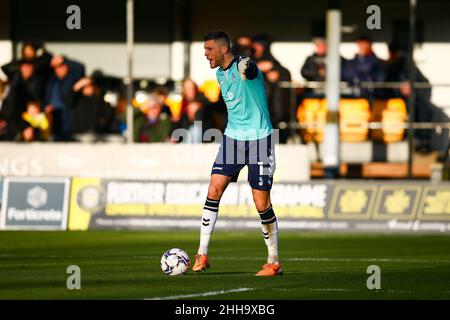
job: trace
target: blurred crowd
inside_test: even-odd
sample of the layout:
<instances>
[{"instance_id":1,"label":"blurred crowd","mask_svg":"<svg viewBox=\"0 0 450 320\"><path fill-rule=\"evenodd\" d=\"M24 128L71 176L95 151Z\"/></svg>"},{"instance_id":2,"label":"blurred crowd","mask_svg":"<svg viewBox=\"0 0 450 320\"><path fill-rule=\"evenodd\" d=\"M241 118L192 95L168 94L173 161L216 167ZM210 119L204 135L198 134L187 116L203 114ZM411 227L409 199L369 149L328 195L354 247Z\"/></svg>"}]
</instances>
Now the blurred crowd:
<instances>
[{"instance_id":1,"label":"blurred crowd","mask_svg":"<svg viewBox=\"0 0 450 320\"><path fill-rule=\"evenodd\" d=\"M115 120L115 110L104 100L103 93L93 77L86 77L84 64L64 56L50 54L42 45L31 42L25 42L22 47L21 59L13 61L1 67L2 71L7 77L7 82L2 82L0 86L0 140L13 141L75 141L77 135L88 134L112 133L117 132Z\"/></svg>"},{"instance_id":2,"label":"blurred crowd","mask_svg":"<svg viewBox=\"0 0 450 320\"><path fill-rule=\"evenodd\" d=\"M122 79L106 76L101 71L94 71L91 76L86 76L85 67L82 63L65 56L51 54L41 43L27 42L22 45L21 58L0 67L8 79L0 82L0 141L49 141L70 142L125 141L126 119L126 88ZM205 94L201 92L197 84L190 79L184 79L179 91L171 80L161 84L147 79L135 79L134 84L135 92L133 102L133 134L135 142L170 142L172 133L176 129L185 129L190 133L188 142L202 142L202 133L212 127L223 131L226 126L226 106L220 98L220 90L215 83L206 83Z\"/></svg>"},{"instance_id":3,"label":"blurred crowd","mask_svg":"<svg viewBox=\"0 0 450 320\"><path fill-rule=\"evenodd\" d=\"M348 84L349 89L340 93L342 98L366 98L371 106L375 100L386 100L392 98L402 98L407 104L412 92L409 81L410 67L407 50L397 43L388 43L389 55L387 61L377 57L372 47L373 43L371 37L365 34L360 34L355 41L356 53L352 59L341 58L341 81ZM287 122L293 117L290 113L290 99L289 90L278 85L279 81L291 81L291 74L273 56L270 49L270 39L266 36L261 35L253 37L243 36L236 38L235 42L234 53L252 56L257 63L265 78L272 119L275 127L280 129L280 142L285 143L290 134L289 130L278 127L279 122ZM304 98L325 98L326 65L327 45L323 36L313 38L314 52L306 58L300 70L300 74L308 82L305 86L296 91L295 106L299 106ZM416 82L422 83L422 88L414 90L414 122L442 122L450 120L443 111L431 103L431 88L430 83L417 66L413 65ZM432 130L427 129L423 130L415 130L416 149L426 152L430 151L430 144L432 137ZM384 86L370 86L375 82L383 83Z\"/></svg>"},{"instance_id":4,"label":"blurred crowd","mask_svg":"<svg viewBox=\"0 0 450 320\"><path fill-rule=\"evenodd\" d=\"M1 67L8 81L0 81L0 141L98 141L123 140L126 127L126 108L125 87L121 79L107 76L98 71L86 77L84 64L69 57L53 54L40 43L27 42L22 45L21 58ZM182 128L191 133L187 142L202 143L202 134L211 127L223 131L226 126L226 107L220 94L220 89L215 81L208 81L200 86L190 79L185 79L180 86L170 81L159 83L143 79L137 79L135 85L133 137L135 142L172 142L171 135L174 130ZM341 80L347 82L353 90L344 94L350 97L363 97L369 100L399 97L407 100L411 94L409 83L408 59L403 49L393 44L389 44L389 57L387 61L378 58L372 49L372 40L367 35L360 35L356 41L357 52L353 59L348 60L341 58ZM279 85L280 81L291 81L291 73L271 54L271 40L267 35L245 36L236 37L233 43L232 50L235 55L245 55L253 58L264 76L272 121L275 128L280 129L280 143L286 143L293 132L285 127L279 127L279 123L292 121L292 91ZM326 61L327 47L324 38L313 38L314 51L305 61L299 72L305 80L312 82L324 82L326 77ZM433 106L430 101L431 87L415 91L415 120L419 122L433 121ZM295 100L296 107L306 97L324 97L324 86L306 87L296 91ZM361 82L400 82L402 86L387 88L361 87ZM424 130L417 130L418 139L426 146L431 134ZM429 83L425 76L415 67L416 81Z\"/></svg>"}]
</instances>

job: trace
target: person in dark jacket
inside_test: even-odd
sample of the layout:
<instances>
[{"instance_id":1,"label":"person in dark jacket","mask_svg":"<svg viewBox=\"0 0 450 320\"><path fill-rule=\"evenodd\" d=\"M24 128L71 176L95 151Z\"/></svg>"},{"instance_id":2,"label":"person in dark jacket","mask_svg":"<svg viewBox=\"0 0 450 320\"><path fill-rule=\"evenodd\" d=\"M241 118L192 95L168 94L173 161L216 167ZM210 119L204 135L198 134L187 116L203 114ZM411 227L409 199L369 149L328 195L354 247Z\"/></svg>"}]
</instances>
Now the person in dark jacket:
<instances>
[{"instance_id":1,"label":"person in dark jacket","mask_svg":"<svg viewBox=\"0 0 450 320\"><path fill-rule=\"evenodd\" d=\"M73 114L71 105L67 101L70 97L72 93L72 89L75 83L85 75L85 69L83 65L77 62L73 61L61 56L55 56L52 60L51 64L54 71L47 84L44 101L46 106L45 108L46 112L50 112L52 116L53 128L53 137L55 141L69 141L70 139L72 119Z\"/></svg>"},{"instance_id":2,"label":"person in dark jacket","mask_svg":"<svg viewBox=\"0 0 450 320\"><path fill-rule=\"evenodd\" d=\"M231 49L232 53L236 56L240 56L241 55L250 57L254 55L253 42L251 37L247 35L241 35L235 39L234 43Z\"/></svg>"},{"instance_id":3,"label":"person in dark jacket","mask_svg":"<svg viewBox=\"0 0 450 320\"><path fill-rule=\"evenodd\" d=\"M281 64L272 54L270 48L271 43L268 37L264 35L258 35L253 38L254 59L264 76L265 83L272 125L279 130L279 121L290 121L290 94L289 89L283 88L279 86L279 81L291 81L291 75L289 70L281 65ZM289 136L289 129L280 129L279 134L279 143L286 143Z\"/></svg>"},{"instance_id":4,"label":"person in dark jacket","mask_svg":"<svg viewBox=\"0 0 450 320\"><path fill-rule=\"evenodd\" d=\"M156 97L150 96L140 107L140 112L135 113L134 124L134 141L143 143L156 142L166 142L170 140L170 135L172 131L172 123L168 115L162 112L163 105Z\"/></svg>"},{"instance_id":5,"label":"person in dark jacket","mask_svg":"<svg viewBox=\"0 0 450 320\"><path fill-rule=\"evenodd\" d=\"M53 57L53 55L45 49L43 44L38 42L25 42L22 46L21 56L21 60L15 60L1 67L2 70L9 80L13 80L15 76L19 74L21 65L23 62L30 63L34 65L34 72L42 81L44 83L48 80L52 72L50 64Z\"/></svg>"},{"instance_id":6,"label":"person in dark jacket","mask_svg":"<svg viewBox=\"0 0 450 320\"><path fill-rule=\"evenodd\" d=\"M371 100L383 93L382 90L367 88L361 88L361 82L371 82L384 81L383 61L376 56L372 49L372 41L370 37L366 35L360 35L356 42L358 48L358 52L353 59L346 61L343 66L342 74L343 80L348 82L354 86L354 96L367 98Z\"/></svg>"},{"instance_id":7,"label":"person in dark jacket","mask_svg":"<svg viewBox=\"0 0 450 320\"><path fill-rule=\"evenodd\" d=\"M72 126L72 132L76 140L80 139L84 136L89 136L95 139L100 135L107 133L112 117L111 107L103 100L99 93L99 89L95 84L91 78L82 78L74 84L72 95L69 95L67 101L72 107L73 111Z\"/></svg>"},{"instance_id":8,"label":"person in dark jacket","mask_svg":"<svg viewBox=\"0 0 450 320\"><path fill-rule=\"evenodd\" d=\"M325 81L326 71L326 63L325 59L326 59L327 48L325 39L317 37L313 40L314 46L314 52L312 55L308 56L303 65L301 69L301 73L302 77L309 81Z\"/></svg>"},{"instance_id":9,"label":"person in dark jacket","mask_svg":"<svg viewBox=\"0 0 450 320\"><path fill-rule=\"evenodd\" d=\"M15 74L8 95L5 99L5 103L1 113L3 113L8 125L9 136L14 140L21 135L21 133L26 126L22 118L22 113L26 111L28 100L34 100L40 103L42 100L43 92L42 88L43 84L39 76L35 74L35 66L31 62L25 61L21 61L19 68L19 73Z\"/></svg>"},{"instance_id":10,"label":"person in dark jacket","mask_svg":"<svg viewBox=\"0 0 450 320\"><path fill-rule=\"evenodd\" d=\"M401 82L400 88L388 88L384 90L386 98L403 98L407 104L412 92L409 81L409 59L404 50L394 42L389 45L389 58L385 66L386 82ZM414 122L448 122L450 119L442 110L431 102L431 96L432 90L430 86L425 88L415 89L414 108ZM417 129L414 131L415 143L415 150L421 153L429 153L434 149L442 152L445 147L448 143L448 128L444 134L438 135L434 130L428 129ZM423 84L430 84L430 82L417 66L414 63L415 82L419 82Z\"/></svg>"},{"instance_id":11,"label":"person in dark jacket","mask_svg":"<svg viewBox=\"0 0 450 320\"><path fill-rule=\"evenodd\" d=\"M252 57L257 64L259 68L264 75L268 72L276 69L281 65L277 59L273 56L270 49L271 43L269 38L265 35L257 35L253 37L252 45L254 53Z\"/></svg>"}]
</instances>

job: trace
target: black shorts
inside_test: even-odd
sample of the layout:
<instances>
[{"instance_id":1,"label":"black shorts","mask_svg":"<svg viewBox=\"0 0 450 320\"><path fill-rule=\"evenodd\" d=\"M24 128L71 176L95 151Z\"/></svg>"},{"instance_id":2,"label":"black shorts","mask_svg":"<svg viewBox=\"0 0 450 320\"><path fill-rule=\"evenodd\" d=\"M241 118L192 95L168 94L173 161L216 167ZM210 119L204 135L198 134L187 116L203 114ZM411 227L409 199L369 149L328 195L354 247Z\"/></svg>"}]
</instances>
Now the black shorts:
<instances>
[{"instance_id":1,"label":"black shorts","mask_svg":"<svg viewBox=\"0 0 450 320\"><path fill-rule=\"evenodd\" d=\"M276 167L275 162L275 145L272 133L266 137L256 140L245 141L232 139L224 135L215 161L213 165L211 174L218 174L232 177L232 182L236 182L239 174L241 170L244 166L248 166L248 180L250 185L253 189L264 190L270 190L273 182L273 176Z\"/></svg>"}]
</instances>

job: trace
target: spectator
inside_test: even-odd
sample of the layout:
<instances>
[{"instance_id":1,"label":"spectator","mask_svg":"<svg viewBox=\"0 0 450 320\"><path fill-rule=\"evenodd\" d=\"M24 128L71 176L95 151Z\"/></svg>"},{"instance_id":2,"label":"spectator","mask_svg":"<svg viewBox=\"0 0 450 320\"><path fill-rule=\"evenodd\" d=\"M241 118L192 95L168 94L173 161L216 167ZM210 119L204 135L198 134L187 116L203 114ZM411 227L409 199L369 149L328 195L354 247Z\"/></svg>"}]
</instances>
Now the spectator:
<instances>
[{"instance_id":1,"label":"spectator","mask_svg":"<svg viewBox=\"0 0 450 320\"><path fill-rule=\"evenodd\" d=\"M270 48L270 42L267 36L260 35L253 37L254 59L264 76L266 87L272 124L275 128L279 129L279 121L290 121L290 94L289 89L281 88L278 84L279 81L291 81L291 75L288 69L284 68L271 53ZM282 143L286 143L289 136L289 129L280 129L279 142Z\"/></svg>"},{"instance_id":2,"label":"spectator","mask_svg":"<svg viewBox=\"0 0 450 320\"><path fill-rule=\"evenodd\" d=\"M3 114L0 111L0 141L6 141L10 140L10 137L8 131L8 127L7 122Z\"/></svg>"},{"instance_id":3,"label":"spectator","mask_svg":"<svg viewBox=\"0 0 450 320\"><path fill-rule=\"evenodd\" d=\"M274 69L279 63L274 56L270 53L270 42L269 38L265 35L258 35L253 37L252 45L254 53L253 58L257 64L259 69L265 74L269 71Z\"/></svg>"},{"instance_id":4,"label":"spectator","mask_svg":"<svg viewBox=\"0 0 450 320\"><path fill-rule=\"evenodd\" d=\"M44 46L42 44L35 42L25 42L22 46L21 56L22 60L13 61L1 67L2 70L8 78L8 79L12 80L20 71L20 65L24 62L30 63L34 65L35 74L41 78L43 82L46 82L49 78L51 74L51 70L50 63L52 59L52 54L45 50Z\"/></svg>"},{"instance_id":5,"label":"spectator","mask_svg":"<svg viewBox=\"0 0 450 320\"><path fill-rule=\"evenodd\" d=\"M412 91L409 82L409 59L403 50L395 43L389 44L389 57L385 69L387 82L402 82L401 88L385 89L386 98L395 98L399 97L404 98L407 103ZM429 88L421 88L415 90L414 108L414 122L446 122L450 121L449 117L438 107L431 102L431 87ZM437 150L442 151L445 147L445 142L440 147L438 139L432 138L435 133L432 129L417 129L414 131L415 141L415 150L422 153L427 153L431 152L434 145ZM430 84L428 80L416 65L414 65L415 72L415 81L423 83Z\"/></svg>"},{"instance_id":6,"label":"spectator","mask_svg":"<svg viewBox=\"0 0 450 320\"><path fill-rule=\"evenodd\" d=\"M27 107L26 111L22 115L22 119L26 122L27 126L22 132L22 137L23 141L29 142L34 141L48 141L50 134L50 123L48 118L46 114L41 111L41 106L39 102L31 100L27 103Z\"/></svg>"},{"instance_id":7,"label":"spectator","mask_svg":"<svg viewBox=\"0 0 450 320\"><path fill-rule=\"evenodd\" d=\"M8 95L9 95L10 87L7 82L0 80L0 114L3 108L4 110L7 108L6 105L8 103L6 103Z\"/></svg>"},{"instance_id":8,"label":"spectator","mask_svg":"<svg viewBox=\"0 0 450 320\"><path fill-rule=\"evenodd\" d=\"M163 105L154 96L150 96L150 98L140 106L141 113L138 113L135 118L134 129L134 141L139 142L165 142L169 140L172 129L172 123L166 113L162 113Z\"/></svg>"},{"instance_id":9,"label":"spectator","mask_svg":"<svg viewBox=\"0 0 450 320\"><path fill-rule=\"evenodd\" d=\"M189 79L185 79L183 82L182 87L182 91L181 112L179 118L176 118L175 121L178 121L181 117L187 113L187 108L188 104L195 101L199 101L202 105L204 105L208 104L208 101L206 97L200 92L198 87L197 85L193 80Z\"/></svg>"},{"instance_id":10,"label":"spectator","mask_svg":"<svg viewBox=\"0 0 450 320\"><path fill-rule=\"evenodd\" d=\"M176 124L176 128L182 128L188 130L189 134L188 140L181 142L188 143L203 143L203 135L205 131L211 128L214 128L214 116L209 104L207 105L198 100L195 100L187 104L187 111L182 117Z\"/></svg>"},{"instance_id":11,"label":"spectator","mask_svg":"<svg viewBox=\"0 0 450 320\"><path fill-rule=\"evenodd\" d=\"M68 96L67 103L73 107L72 131L75 137L75 140L82 141L93 141L97 139L97 136L107 133L109 127L112 120L112 112L111 108L104 100L101 95L98 87L91 78L83 78L74 83L72 94Z\"/></svg>"},{"instance_id":12,"label":"spectator","mask_svg":"<svg viewBox=\"0 0 450 320\"><path fill-rule=\"evenodd\" d=\"M162 86L157 86L152 92L152 93L159 102L163 105L162 112L163 113L167 114L171 119L172 117L172 112L170 108L166 103L168 95L169 95L169 91L166 87Z\"/></svg>"},{"instance_id":13,"label":"spectator","mask_svg":"<svg viewBox=\"0 0 450 320\"><path fill-rule=\"evenodd\" d=\"M312 55L308 56L303 65L301 69L301 73L302 77L309 81L325 81L326 71L326 58L327 48L325 39L317 37L313 40L314 46L314 52Z\"/></svg>"},{"instance_id":14,"label":"spectator","mask_svg":"<svg viewBox=\"0 0 450 320\"><path fill-rule=\"evenodd\" d=\"M25 125L21 115L26 111L28 100L35 100L40 102L42 98L42 90L43 84L41 80L34 72L34 64L26 61L21 61L19 67L19 72L15 74L8 94L2 104L2 112L7 123L9 137L13 140L21 140L21 135Z\"/></svg>"},{"instance_id":15,"label":"spectator","mask_svg":"<svg viewBox=\"0 0 450 320\"><path fill-rule=\"evenodd\" d=\"M371 38L365 35L360 35L356 42L358 48L358 52L353 59L346 61L343 67L343 80L348 82L354 86L354 95L358 97L366 97L371 101L383 91L381 90L375 90L371 88L360 88L360 82L367 82L384 81L383 65L383 61L376 56L372 49L372 42Z\"/></svg>"},{"instance_id":16,"label":"spectator","mask_svg":"<svg viewBox=\"0 0 450 320\"><path fill-rule=\"evenodd\" d=\"M253 42L251 37L247 35L243 35L236 38L234 44L231 49L232 52L234 56L246 56L251 57L254 55Z\"/></svg>"},{"instance_id":17,"label":"spectator","mask_svg":"<svg viewBox=\"0 0 450 320\"><path fill-rule=\"evenodd\" d=\"M5 141L9 139L8 135L8 131L7 128L8 128L6 119L3 111L7 108L6 105L6 98L8 95L9 87L8 87L6 82L0 80L0 141Z\"/></svg>"},{"instance_id":18,"label":"spectator","mask_svg":"<svg viewBox=\"0 0 450 320\"><path fill-rule=\"evenodd\" d=\"M51 65L54 71L47 85L45 95L45 111L51 113L53 121L53 132L55 141L69 141L70 139L72 119L72 106L67 103L72 93L72 89L75 83L83 77L85 73L83 65L79 63L60 56L54 56L51 62Z\"/></svg>"},{"instance_id":19,"label":"spectator","mask_svg":"<svg viewBox=\"0 0 450 320\"><path fill-rule=\"evenodd\" d=\"M187 106L187 112L185 113L177 124L177 128L182 128L188 130L189 135L186 141L181 141L184 143L202 143L203 139L203 132L202 128L203 124L203 111L204 109L202 103L198 101L191 101Z\"/></svg>"}]
</instances>

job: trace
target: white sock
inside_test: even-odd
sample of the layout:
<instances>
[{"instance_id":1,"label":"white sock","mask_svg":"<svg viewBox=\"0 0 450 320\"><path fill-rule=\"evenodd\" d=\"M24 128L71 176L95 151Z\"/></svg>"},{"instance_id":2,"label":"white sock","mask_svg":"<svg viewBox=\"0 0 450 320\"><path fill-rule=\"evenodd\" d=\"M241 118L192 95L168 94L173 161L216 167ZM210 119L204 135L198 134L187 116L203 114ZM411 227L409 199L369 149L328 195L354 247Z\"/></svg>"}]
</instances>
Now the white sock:
<instances>
[{"instance_id":1,"label":"white sock","mask_svg":"<svg viewBox=\"0 0 450 320\"><path fill-rule=\"evenodd\" d=\"M267 263L275 263L279 262L278 253L278 226L276 216L271 206L270 208L260 213L262 233L264 238L264 240L268 250L268 256Z\"/></svg>"},{"instance_id":2,"label":"white sock","mask_svg":"<svg viewBox=\"0 0 450 320\"><path fill-rule=\"evenodd\" d=\"M208 248L211 236L214 229L217 218L219 206L219 200L212 200L207 197L203 211L201 224L200 237L200 243L198 251L198 255L203 254L205 255L208 254Z\"/></svg>"}]
</instances>

